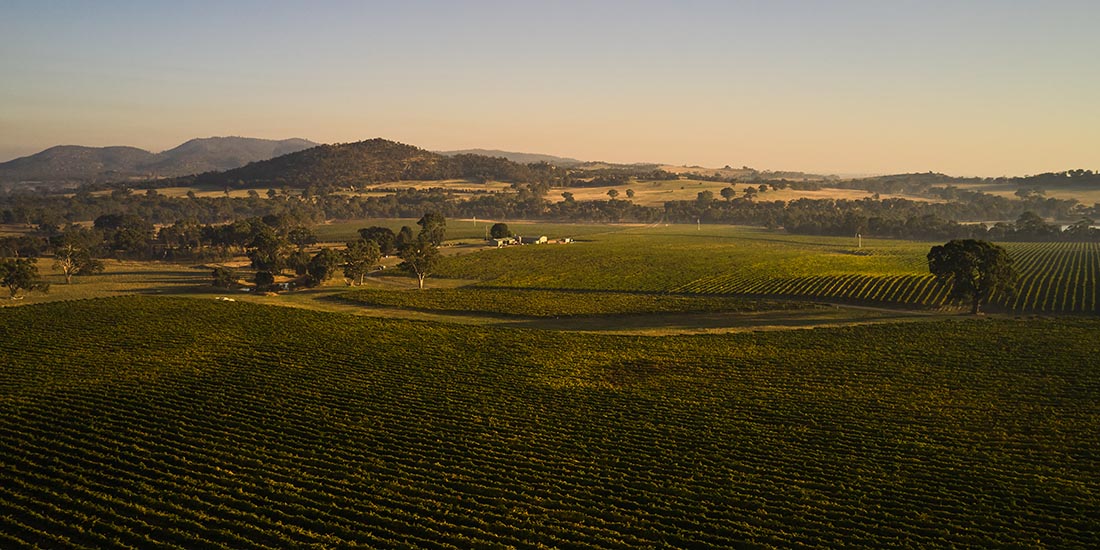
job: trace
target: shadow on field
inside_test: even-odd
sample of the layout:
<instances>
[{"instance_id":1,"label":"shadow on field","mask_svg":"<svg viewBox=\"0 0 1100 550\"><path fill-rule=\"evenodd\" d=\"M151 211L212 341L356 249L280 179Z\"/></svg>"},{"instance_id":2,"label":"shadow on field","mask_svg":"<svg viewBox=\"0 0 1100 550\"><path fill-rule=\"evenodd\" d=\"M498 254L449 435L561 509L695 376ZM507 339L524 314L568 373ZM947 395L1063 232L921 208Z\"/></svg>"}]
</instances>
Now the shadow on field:
<instances>
[{"instance_id":1,"label":"shadow on field","mask_svg":"<svg viewBox=\"0 0 1100 550\"><path fill-rule=\"evenodd\" d=\"M894 322L924 321L936 317L927 315L915 315L905 312L841 307L827 309L767 311L759 312L648 314L638 314L526 320L507 322L508 326L539 329L596 332L661 333L719 332L773 330Z\"/></svg>"}]
</instances>

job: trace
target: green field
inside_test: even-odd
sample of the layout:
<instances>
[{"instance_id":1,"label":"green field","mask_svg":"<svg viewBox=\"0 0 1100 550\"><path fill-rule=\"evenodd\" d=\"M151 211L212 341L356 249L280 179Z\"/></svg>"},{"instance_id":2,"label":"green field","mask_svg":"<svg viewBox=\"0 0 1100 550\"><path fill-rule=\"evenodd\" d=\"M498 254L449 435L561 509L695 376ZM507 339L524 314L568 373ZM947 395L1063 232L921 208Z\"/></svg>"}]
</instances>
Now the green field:
<instances>
[{"instance_id":1,"label":"green field","mask_svg":"<svg viewBox=\"0 0 1100 550\"><path fill-rule=\"evenodd\" d=\"M1099 324L1091 320L973 320L719 336L621 337L387 321L237 303L133 297L0 309L0 546L286 548L306 545L441 548L560 546L578 548L699 547L1095 547L1100 538L1100 406Z\"/></svg>"},{"instance_id":2,"label":"green field","mask_svg":"<svg viewBox=\"0 0 1100 550\"><path fill-rule=\"evenodd\" d=\"M780 298L785 297L921 308L945 307L946 290L935 283L927 268L925 256L932 245L943 243L864 239L862 248L851 238L795 236L758 229L721 226L632 228L591 236L592 242L566 246L510 248L450 259L439 275L482 280L482 285L496 287L643 292L697 295L734 295ZM1005 243L1007 249L1014 258L1021 276L1018 292L1013 296L995 296L989 309L1002 312L1100 314L1100 243Z\"/></svg>"}]
</instances>

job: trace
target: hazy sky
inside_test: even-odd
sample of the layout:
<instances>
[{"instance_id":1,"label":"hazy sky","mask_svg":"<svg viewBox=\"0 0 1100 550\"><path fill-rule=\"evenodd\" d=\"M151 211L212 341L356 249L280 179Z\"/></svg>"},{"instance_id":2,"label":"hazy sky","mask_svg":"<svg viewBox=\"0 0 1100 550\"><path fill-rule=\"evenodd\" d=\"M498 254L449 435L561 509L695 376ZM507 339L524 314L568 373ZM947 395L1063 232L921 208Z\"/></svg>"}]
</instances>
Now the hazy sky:
<instances>
[{"instance_id":1,"label":"hazy sky","mask_svg":"<svg viewBox=\"0 0 1100 550\"><path fill-rule=\"evenodd\" d=\"M0 161L59 144L132 145L159 151L194 137L228 135L338 142L384 137L430 149L493 148L623 162L642 161L849 173L936 171L962 175L1015 175L1073 168L1100 169L1100 11L1099 1L711 1L390 1L332 2L103 0L75 2L1 0L0 5Z\"/></svg>"}]
</instances>

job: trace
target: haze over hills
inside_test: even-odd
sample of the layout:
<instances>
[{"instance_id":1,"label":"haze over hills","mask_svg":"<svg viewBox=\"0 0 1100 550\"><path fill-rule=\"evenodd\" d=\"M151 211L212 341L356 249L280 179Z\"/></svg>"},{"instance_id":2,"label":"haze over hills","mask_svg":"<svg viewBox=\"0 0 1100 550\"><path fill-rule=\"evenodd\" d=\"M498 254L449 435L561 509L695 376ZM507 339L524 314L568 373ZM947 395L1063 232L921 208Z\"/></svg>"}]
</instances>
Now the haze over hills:
<instances>
[{"instance_id":1,"label":"haze over hills","mask_svg":"<svg viewBox=\"0 0 1100 550\"><path fill-rule=\"evenodd\" d=\"M0 163L0 182L14 183L23 182L49 183L53 184L103 182L133 179L153 179L232 169L254 162L302 150L318 144L301 138L274 140L240 137L212 137L193 139L174 148L156 154L139 148L118 146L110 147L91 147L67 145L52 147L36 154Z\"/></svg>"},{"instance_id":2,"label":"haze over hills","mask_svg":"<svg viewBox=\"0 0 1100 550\"><path fill-rule=\"evenodd\" d=\"M544 154L519 152L477 148L471 149L448 151L438 151L439 154L450 156L466 154L505 158L511 161L523 164L543 162L561 167L570 167L582 164L587 161L577 160L579 159Z\"/></svg>"}]
</instances>

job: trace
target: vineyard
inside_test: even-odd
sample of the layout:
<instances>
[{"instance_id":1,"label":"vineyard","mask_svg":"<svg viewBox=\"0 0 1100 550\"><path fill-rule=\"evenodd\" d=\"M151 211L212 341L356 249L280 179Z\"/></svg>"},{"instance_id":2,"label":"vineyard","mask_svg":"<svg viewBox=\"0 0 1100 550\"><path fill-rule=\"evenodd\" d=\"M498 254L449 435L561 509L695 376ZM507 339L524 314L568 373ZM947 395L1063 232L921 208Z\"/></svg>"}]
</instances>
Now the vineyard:
<instances>
[{"instance_id":1,"label":"vineyard","mask_svg":"<svg viewBox=\"0 0 1100 550\"><path fill-rule=\"evenodd\" d=\"M1010 243L1004 245L1013 258L1020 276L1017 291L1013 296L993 296L991 306L1001 311L1014 312L1100 314L1097 292L1100 288L1100 243ZM829 300L833 299L901 304L922 307L938 307L946 305L946 288L936 283L931 274L875 275L852 273L841 275L809 276L786 278L763 275L749 276L737 274L705 277L673 289L673 292L700 294L730 294L814 297Z\"/></svg>"},{"instance_id":2,"label":"vineyard","mask_svg":"<svg viewBox=\"0 0 1100 550\"><path fill-rule=\"evenodd\" d=\"M422 291L362 290L341 294L343 300L372 306L395 307L429 311L473 312L536 317L554 317L654 313L748 312L801 309L813 306L796 302L756 300L723 296L692 296L620 292L580 291L552 291L529 289L469 287L449 289L431 289Z\"/></svg>"},{"instance_id":3,"label":"vineyard","mask_svg":"<svg viewBox=\"0 0 1100 550\"><path fill-rule=\"evenodd\" d=\"M864 248L853 247L850 239L823 237L798 237L744 228L707 228L694 234L681 227L643 228L593 236L593 241L573 247L526 247L521 250L492 251L449 260L444 275L483 280L482 286L520 288L606 290L694 295L736 295L745 297L798 298L925 308L945 307L946 289L937 284L927 270L926 253L934 243L864 239ZM1013 296L995 296L988 310L1021 313L1100 314L1100 243L1005 243L1020 275L1018 290Z\"/></svg>"},{"instance_id":4,"label":"vineyard","mask_svg":"<svg viewBox=\"0 0 1100 550\"><path fill-rule=\"evenodd\" d=\"M329 547L456 548L560 547L587 548L1031 547L1094 548L1100 543L1100 345L1096 320L965 320L770 333L649 338L472 327L386 320L206 300L130 297L0 309L0 547L247 548Z\"/></svg>"}]
</instances>

